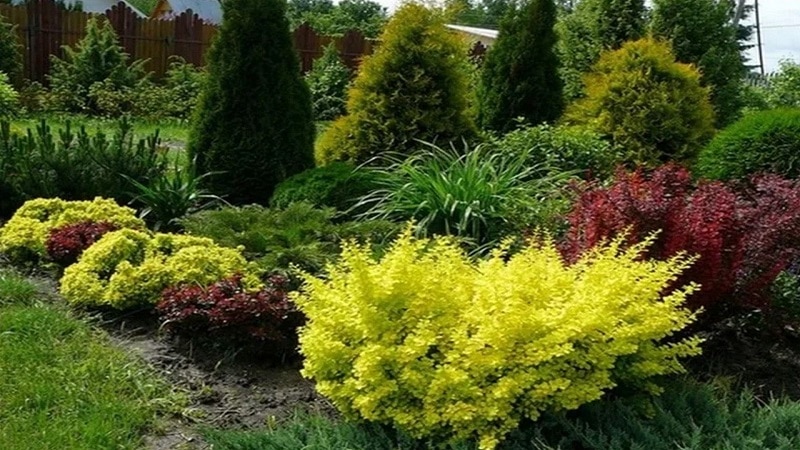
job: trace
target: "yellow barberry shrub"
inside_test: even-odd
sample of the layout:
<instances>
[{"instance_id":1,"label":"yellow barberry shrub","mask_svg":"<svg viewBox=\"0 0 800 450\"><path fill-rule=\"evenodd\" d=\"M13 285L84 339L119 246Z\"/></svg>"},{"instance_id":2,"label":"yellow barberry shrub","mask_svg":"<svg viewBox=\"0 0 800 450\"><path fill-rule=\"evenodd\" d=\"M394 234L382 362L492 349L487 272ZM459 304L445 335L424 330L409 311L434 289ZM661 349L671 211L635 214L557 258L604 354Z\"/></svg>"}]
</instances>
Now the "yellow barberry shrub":
<instances>
[{"instance_id":1,"label":"yellow barberry shrub","mask_svg":"<svg viewBox=\"0 0 800 450\"><path fill-rule=\"evenodd\" d=\"M574 265L565 265L551 241L533 241L513 256L502 248L478 263L468 258L455 242L442 237L433 240L415 239L409 230L397 240L383 257L375 261L368 246L345 245L339 263L329 266L326 278L305 277L306 284L294 299L309 320L300 335L301 353L305 356L304 375L348 417L393 425L418 438L442 438L454 441L478 437L481 449L492 449L524 418L535 419L544 411L571 410L601 397L607 390L622 384L658 394L655 377L683 371L679 358L699 354L699 339L692 337L664 343L664 339L691 323L696 317L681 306L696 286L680 287L668 295L661 294L692 261L683 255L667 261L650 261L639 258L651 241L624 250L618 241L592 251Z\"/></svg>"},{"instance_id":2,"label":"yellow barberry shrub","mask_svg":"<svg viewBox=\"0 0 800 450\"><path fill-rule=\"evenodd\" d=\"M239 250L217 246L211 239L173 234L151 233L127 229L108 233L86 250L78 262L66 269L60 283L60 292L69 303L76 306L103 306L121 309L155 304L166 287L187 283L194 283L205 286L236 274L243 274L246 285L256 288L260 285L257 269L253 264L247 262Z\"/></svg>"},{"instance_id":3,"label":"yellow barberry shrub","mask_svg":"<svg viewBox=\"0 0 800 450\"><path fill-rule=\"evenodd\" d=\"M50 232L55 228L87 221L110 223L120 228L145 229L145 223L136 216L135 210L118 205L114 200L97 197L91 201L67 201L56 198L42 198L26 201L0 230L0 252L6 253L14 259L25 259L29 257L43 257L46 252L45 245Z\"/></svg>"}]
</instances>

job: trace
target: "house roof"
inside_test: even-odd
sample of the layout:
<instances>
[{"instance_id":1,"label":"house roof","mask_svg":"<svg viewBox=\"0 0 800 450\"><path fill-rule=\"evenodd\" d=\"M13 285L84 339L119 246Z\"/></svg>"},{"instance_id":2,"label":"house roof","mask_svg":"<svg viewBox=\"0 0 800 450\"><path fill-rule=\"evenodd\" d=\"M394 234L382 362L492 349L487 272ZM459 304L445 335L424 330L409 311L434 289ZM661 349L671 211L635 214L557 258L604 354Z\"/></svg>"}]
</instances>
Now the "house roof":
<instances>
[{"instance_id":1,"label":"house roof","mask_svg":"<svg viewBox=\"0 0 800 450\"><path fill-rule=\"evenodd\" d=\"M450 24L447 24L446 27L455 30L459 31L473 35L482 37L494 40L498 35L498 30L466 26Z\"/></svg>"},{"instance_id":2,"label":"house roof","mask_svg":"<svg viewBox=\"0 0 800 450\"><path fill-rule=\"evenodd\" d=\"M173 15L178 15L189 9L200 18L209 23L216 24L220 24L222 21L222 7L219 0L167 0L167 2L171 7Z\"/></svg>"},{"instance_id":3,"label":"house roof","mask_svg":"<svg viewBox=\"0 0 800 450\"><path fill-rule=\"evenodd\" d=\"M101 14L106 12L106 10L110 9L121 1L134 11L139 17L145 18L148 16L125 0L64 0L65 5L70 6L76 3L81 3L82 5L81 10L88 13L96 13ZM16 5L20 4L24 4L25 0L12 0L11 3Z\"/></svg>"}]
</instances>

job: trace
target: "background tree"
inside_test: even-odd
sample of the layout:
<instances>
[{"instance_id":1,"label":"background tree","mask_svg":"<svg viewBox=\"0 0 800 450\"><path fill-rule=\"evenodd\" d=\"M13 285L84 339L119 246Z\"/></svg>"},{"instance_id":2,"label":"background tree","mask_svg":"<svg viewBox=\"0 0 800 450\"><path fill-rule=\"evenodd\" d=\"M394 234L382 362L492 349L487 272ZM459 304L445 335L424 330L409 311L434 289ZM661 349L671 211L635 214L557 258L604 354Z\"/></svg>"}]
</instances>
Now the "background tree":
<instances>
[{"instance_id":1,"label":"background tree","mask_svg":"<svg viewBox=\"0 0 800 450\"><path fill-rule=\"evenodd\" d=\"M619 50L604 52L586 80L587 96L571 105L566 116L568 122L588 125L609 138L627 154L626 159L631 163L655 165L667 161L691 161L700 149L714 135L713 110L710 103L708 89L700 86L700 74L694 66L676 62L668 43L648 38L624 44Z\"/></svg>"},{"instance_id":2,"label":"background tree","mask_svg":"<svg viewBox=\"0 0 800 450\"><path fill-rule=\"evenodd\" d=\"M460 38L445 28L440 14L418 4L410 3L399 7L381 37L381 44L374 54L365 59L348 95L347 115L340 118L323 135L316 149L317 163L324 164L339 160L363 162L383 152L391 151L408 152L418 145L417 140L446 142L468 136L475 131L467 113L467 61L466 50Z\"/></svg>"},{"instance_id":3,"label":"background tree","mask_svg":"<svg viewBox=\"0 0 800 450\"><path fill-rule=\"evenodd\" d=\"M737 119L743 103L742 94L742 80L747 70L742 52L739 31L733 24L734 6L729 0L654 0L651 25L653 36L671 41L674 54L680 62L694 64L700 69L702 85L710 88L711 100L715 110L717 127L721 128Z\"/></svg>"},{"instance_id":4,"label":"background tree","mask_svg":"<svg viewBox=\"0 0 800 450\"><path fill-rule=\"evenodd\" d=\"M457 24L494 29L498 28L504 16L517 4L517 0L445 0L445 9L449 21Z\"/></svg>"},{"instance_id":5,"label":"background tree","mask_svg":"<svg viewBox=\"0 0 800 450\"><path fill-rule=\"evenodd\" d=\"M776 108L785 107L800 108L800 64L792 60L781 60L779 70L774 76L770 78L764 90L766 95L766 100L769 107Z\"/></svg>"},{"instance_id":6,"label":"background tree","mask_svg":"<svg viewBox=\"0 0 800 450\"><path fill-rule=\"evenodd\" d=\"M22 72L21 46L19 42L15 27L6 21L6 19L0 14L0 71L6 74L12 82Z\"/></svg>"},{"instance_id":7,"label":"background tree","mask_svg":"<svg viewBox=\"0 0 800 450\"><path fill-rule=\"evenodd\" d=\"M322 56L314 61L312 70L306 76L306 82L308 83L312 98L312 107L315 120L332 120L346 113L346 93L351 77L351 71L344 65L334 44L329 44L325 48Z\"/></svg>"},{"instance_id":8,"label":"background tree","mask_svg":"<svg viewBox=\"0 0 800 450\"><path fill-rule=\"evenodd\" d=\"M366 37L375 38L380 34L387 20L387 9L373 0L341 0L336 6L329 0L293 0L289 4L289 11L290 21L293 29L305 21L320 34L329 35L341 35L348 31L355 30L362 32Z\"/></svg>"},{"instance_id":9,"label":"background tree","mask_svg":"<svg viewBox=\"0 0 800 450\"><path fill-rule=\"evenodd\" d=\"M638 39L645 34L645 16L646 10L643 0L581 0L559 17L556 29L559 37L557 51L561 64L560 72L564 83L564 91L567 99L581 98L584 90L583 75L588 72L604 50L619 48L624 42Z\"/></svg>"},{"instance_id":10,"label":"background tree","mask_svg":"<svg viewBox=\"0 0 800 450\"><path fill-rule=\"evenodd\" d=\"M291 30L295 29L310 17L328 14L336 8L332 0L291 0L287 2L287 15L289 19Z\"/></svg>"},{"instance_id":11,"label":"background tree","mask_svg":"<svg viewBox=\"0 0 800 450\"><path fill-rule=\"evenodd\" d=\"M558 74L558 60L554 50L557 38L553 28L556 20L556 7L552 0L531 0L528 4L508 16L502 24L497 41L487 54L478 93L479 114L478 119L480 125L488 129L504 131L511 127L515 118L522 117L531 125L557 120L563 110L562 82Z\"/></svg>"},{"instance_id":12,"label":"background tree","mask_svg":"<svg viewBox=\"0 0 800 450\"><path fill-rule=\"evenodd\" d=\"M309 91L298 70L299 62L293 48L283 0L226 0L223 4L223 22L209 52L207 69L208 75L191 128L188 149L191 158L195 158L201 171L224 172L209 178L209 187L214 193L226 195L229 201L236 204L267 203L276 184L288 177L313 166L314 129Z\"/></svg>"},{"instance_id":13,"label":"background tree","mask_svg":"<svg viewBox=\"0 0 800 450\"><path fill-rule=\"evenodd\" d=\"M599 0L598 13L598 34L605 49L616 49L622 46L625 42L639 39L645 34L645 15L646 11L644 0Z\"/></svg>"}]
</instances>

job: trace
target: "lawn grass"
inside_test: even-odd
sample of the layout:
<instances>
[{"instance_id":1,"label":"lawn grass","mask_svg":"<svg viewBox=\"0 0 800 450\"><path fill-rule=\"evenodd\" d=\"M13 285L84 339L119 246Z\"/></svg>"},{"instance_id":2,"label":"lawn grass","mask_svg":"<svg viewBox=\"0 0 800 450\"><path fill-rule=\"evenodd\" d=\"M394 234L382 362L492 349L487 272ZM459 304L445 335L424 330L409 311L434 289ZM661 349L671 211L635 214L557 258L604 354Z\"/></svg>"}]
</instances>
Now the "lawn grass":
<instances>
[{"instance_id":1,"label":"lawn grass","mask_svg":"<svg viewBox=\"0 0 800 450\"><path fill-rule=\"evenodd\" d=\"M178 396L142 363L112 345L107 338L84 321L73 317L64 309L42 301L34 301L35 286L23 278L3 272L0 276L0 450L63 450L132 449L141 448L143 434L155 424L158 412L179 405Z\"/></svg>"},{"instance_id":2,"label":"lawn grass","mask_svg":"<svg viewBox=\"0 0 800 450\"><path fill-rule=\"evenodd\" d=\"M16 133L25 133L27 129L35 129L42 119L46 119L48 124L55 130L63 129L68 120L73 128L85 127L90 134L100 130L110 134L115 128L116 120L65 113L49 114L18 118L11 122L11 132ZM164 144L168 144L172 147L185 147L189 137L189 120L166 119L157 121L151 120L133 119L134 134L139 137L149 136L159 130L159 136ZM316 139L320 138L332 122L322 121L316 123Z\"/></svg>"},{"instance_id":3,"label":"lawn grass","mask_svg":"<svg viewBox=\"0 0 800 450\"><path fill-rule=\"evenodd\" d=\"M110 135L116 128L116 120L85 116L73 114L60 113L17 118L11 122L11 131L17 133L25 133L27 129L35 129L42 119L46 120L49 126L55 131L64 128L69 121L72 128L77 129L84 126L89 134L93 134L100 130ZM183 147L188 139L189 128L188 121L180 121L176 119L166 119L157 121L134 119L133 124L134 134L138 137L144 137L159 131L159 136L164 143Z\"/></svg>"},{"instance_id":4,"label":"lawn grass","mask_svg":"<svg viewBox=\"0 0 800 450\"><path fill-rule=\"evenodd\" d=\"M7 306L26 306L33 305L36 301L39 295L39 291L33 284L23 277L15 273L7 271L0 270L0 311Z\"/></svg>"}]
</instances>

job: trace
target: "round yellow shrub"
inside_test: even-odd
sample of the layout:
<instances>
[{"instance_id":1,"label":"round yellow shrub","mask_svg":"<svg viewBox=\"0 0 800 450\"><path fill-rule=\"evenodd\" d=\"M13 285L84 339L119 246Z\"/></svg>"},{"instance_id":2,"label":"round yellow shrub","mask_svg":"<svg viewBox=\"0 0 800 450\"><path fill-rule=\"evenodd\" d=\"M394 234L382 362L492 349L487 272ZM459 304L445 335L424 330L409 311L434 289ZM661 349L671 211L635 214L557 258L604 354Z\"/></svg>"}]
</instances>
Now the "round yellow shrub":
<instances>
[{"instance_id":1,"label":"round yellow shrub","mask_svg":"<svg viewBox=\"0 0 800 450\"><path fill-rule=\"evenodd\" d=\"M50 233L55 228L86 221L105 222L113 224L120 228L145 229L145 223L137 217L133 209L119 205L113 200L98 197L91 201L67 201L56 198L41 198L28 201L23 204L6 224L0 230L0 251L9 254L12 258L19 259L27 256L40 257L46 254L45 244Z\"/></svg>"},{"instance_id":2,"label":"round yellow shrub","mask_svg":"<svg viewBox=\"0 0 800 450\"><path fill-rule=\"evenodd\" d=\"M709 88L701 86L701 74L695 66L677 62L669 43L651 38L645 38L635 41L626 42L619 50L606 50L585 78L586 96L571 105L566 112L565 121L572 124L587 125L610 139L612 143L623 151L628 162L655 166L668 161L691 161L714 134L714 115Z\"/></svg>"},{"instance_id":3,"label":"round yellow shrub","mask_svg":"<svg viewBox=\"0 0 800 450\"><path fill-rule=\"evenodd\" d=\"M247 262L239 250L217 246L211 239L173 234L156 234L128 229L109 233L84 252L79 261L65 270L60 287L61 293L70 304L77 306L107 306L118 309L155 304L166 287L184 283L194 283L205 286L238 273L245 275L246 284L255 288L260 284L255 266Z\"/></svg>"},{"instance_id":4,"label":"round yellow shrub","mask_svg":"<svg viewBox=\"0 0 800 450\"><path fill-rule=\"evenodd\" d=\"M368 246L346 245L337 264L329 266L326 278L305 277L306 285L294 299L309 319L300 336L301 352L305 356L304 375L347 416L397 426L417 438L446 437L456 441L477 436L481 449L492 449L524 418L536 419L543 411L571 410L599 398L608 390L621 384L659 393L654 377L683 371L678 358L699 354L697 337L666 343L662 340L696 319L682 304L696 286L685 286L665 296L661 294L692 261L683 256L664 262L640 259L649 242L625 250L616 242L594 251L572 266L566 265L551 242L532 242L518 253L510 255L502 248L485 260L474 262L453 241L442 238L431 240L417 239L407 230L380 260L375 260Z\"/></svg>"}]
</instances>

